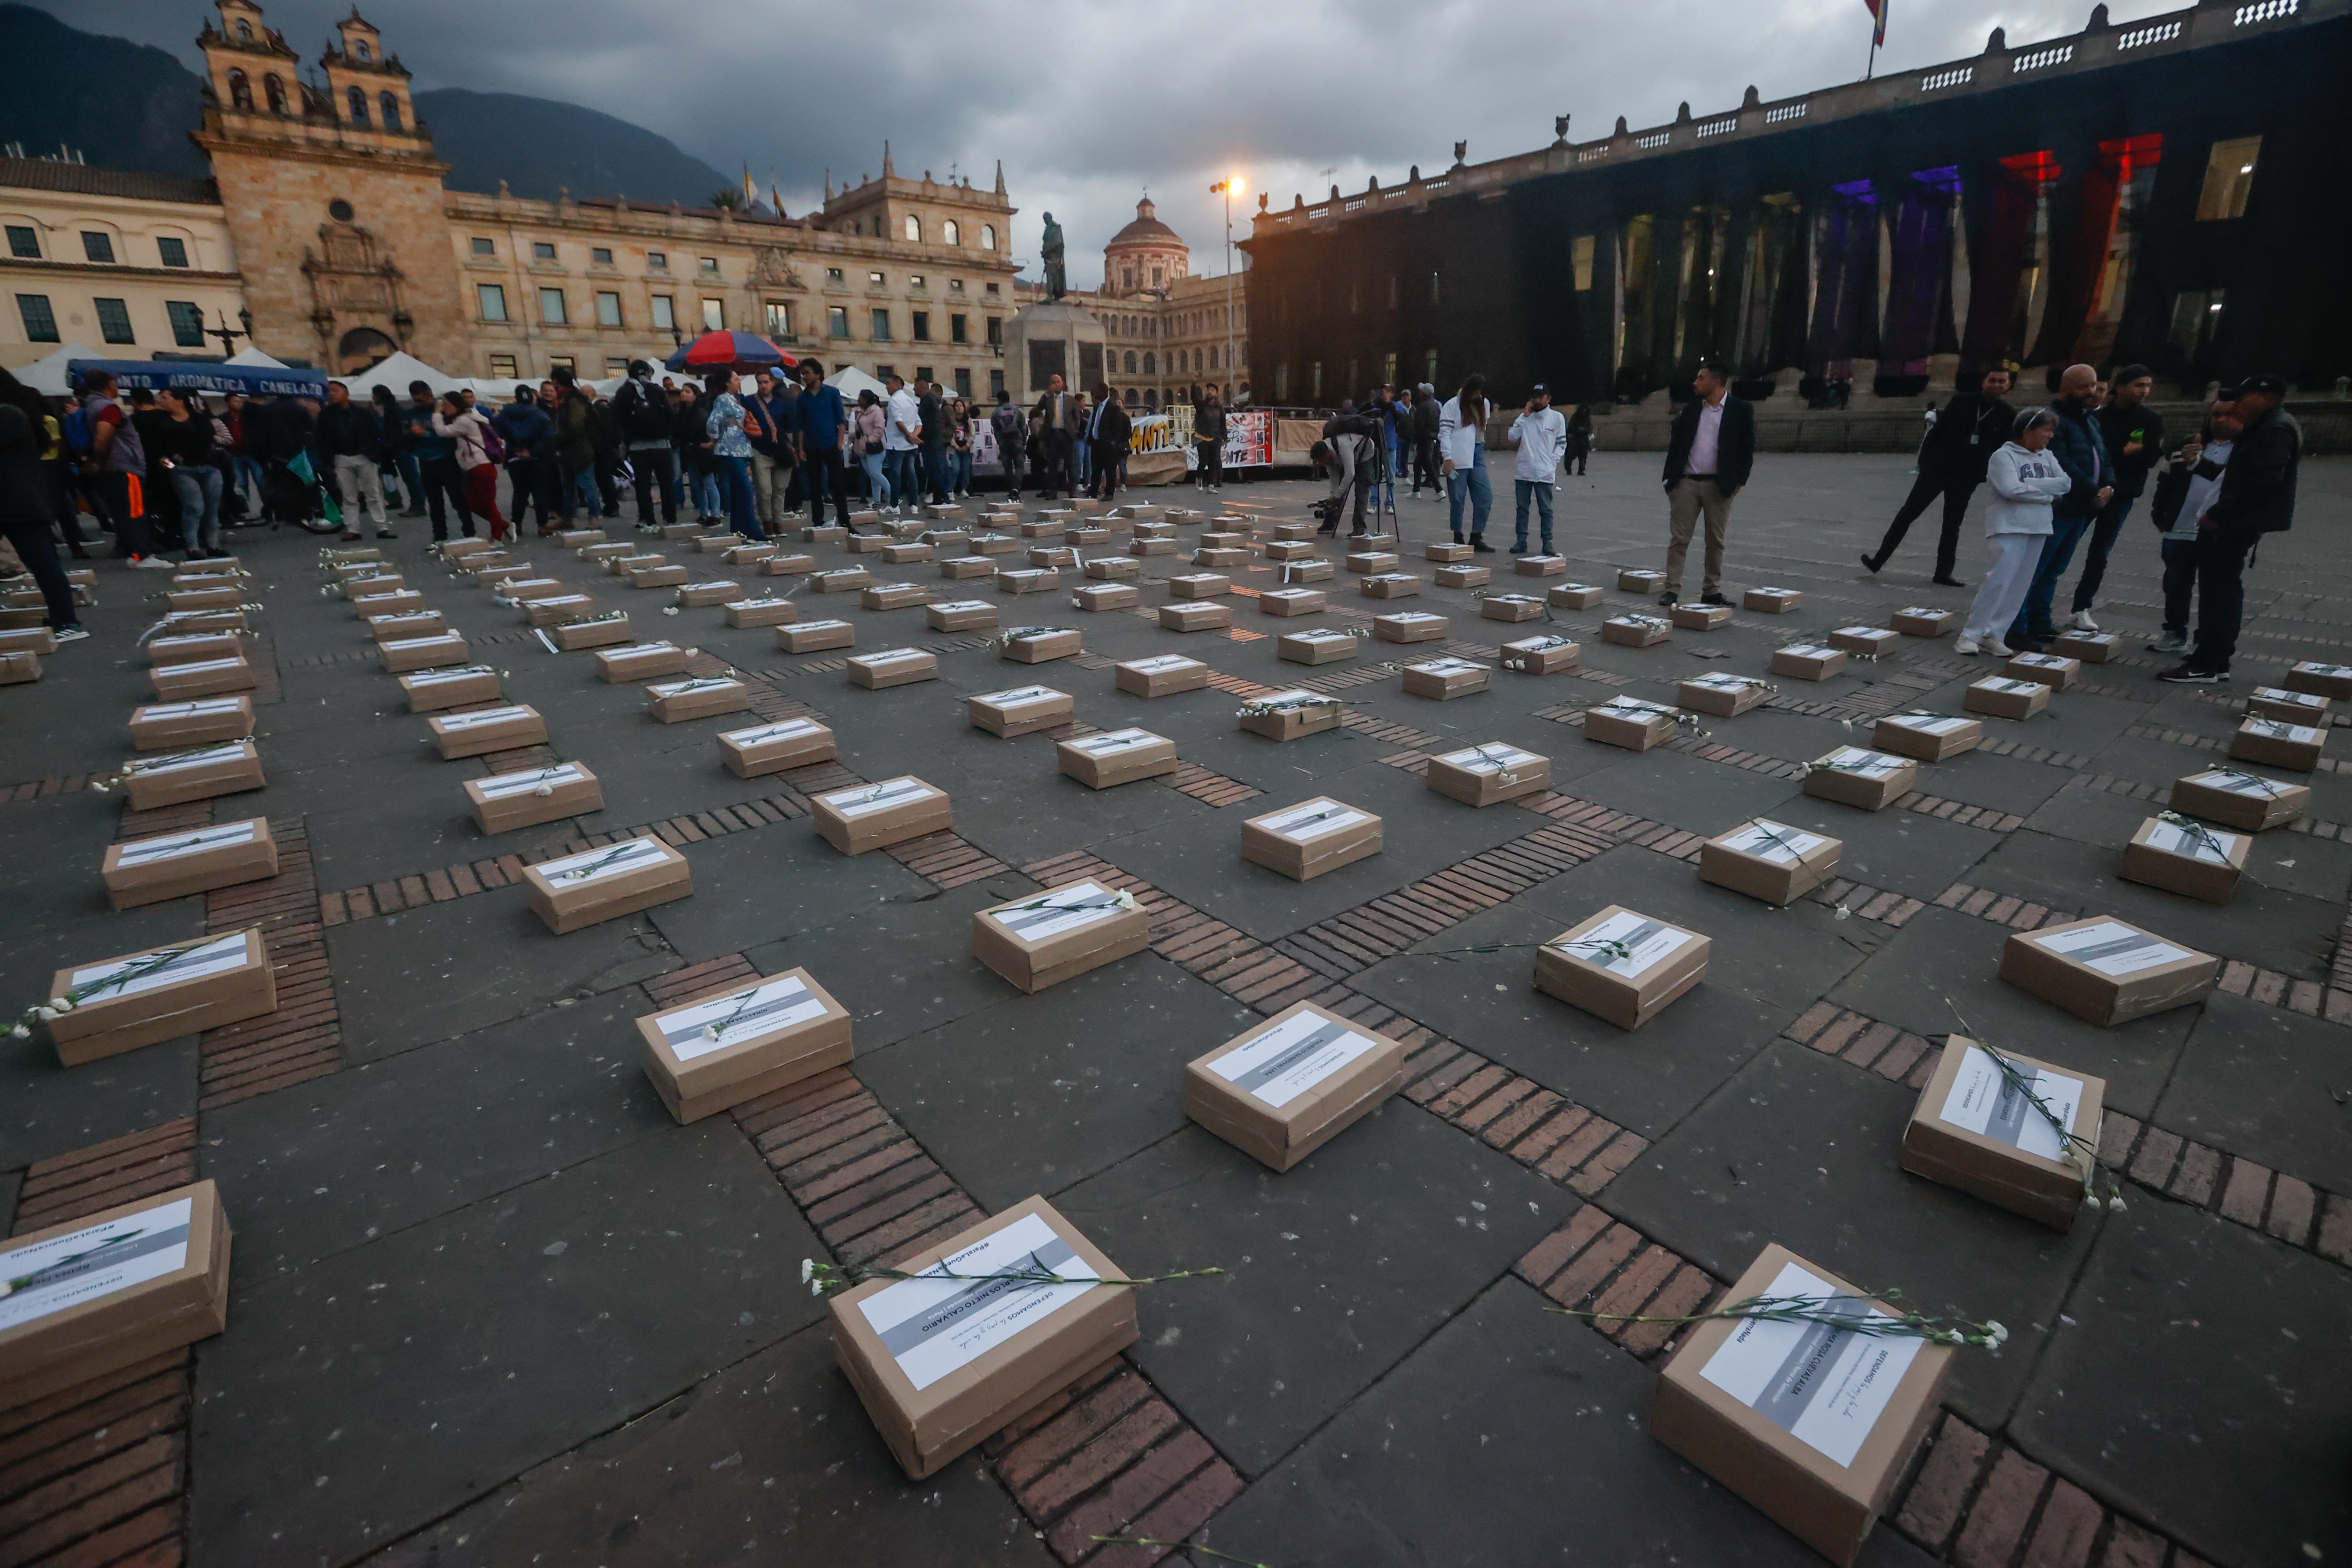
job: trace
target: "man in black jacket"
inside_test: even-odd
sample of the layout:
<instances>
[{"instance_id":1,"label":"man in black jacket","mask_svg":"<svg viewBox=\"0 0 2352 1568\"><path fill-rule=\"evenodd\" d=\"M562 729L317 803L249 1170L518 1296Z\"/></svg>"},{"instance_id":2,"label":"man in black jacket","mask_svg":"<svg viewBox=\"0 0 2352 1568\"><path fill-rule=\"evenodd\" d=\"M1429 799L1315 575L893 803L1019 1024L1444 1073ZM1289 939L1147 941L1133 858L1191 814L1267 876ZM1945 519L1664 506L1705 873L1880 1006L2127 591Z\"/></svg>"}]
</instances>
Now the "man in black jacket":
<instances>
[{"instance_id":1,"label":"man in black jacket","mask_svg":"<svg viewBox=\"0 0 2352 1568\"><path fill-rule=\"evenodd\" d=\"M1957 393L1942 409L1918 452L1916 481L1892 520L1876 551L1864 554L1863 563L1874 574L1881 570L1901 543L1910 526L1940 495L1944 508L1933 581L1951 587L1966 586L1953 576L1959 532L1971 494L1984 481L1990 457L2008 440L2016 414L2004 399L2013 381L2006 366L1996 366L1984 372L1978 391Z\"/></svg>"},{"instance_id":2,"label":"man in black jacket","mask_svg":"<svg viewBox=\"0 0 2352 1568\"><path fill-rule=\"evenodd\" d=\"M1663 476L1670 508L1670 539L1662 605L1677 604L1690 541L1702 513L1706 520L1706 536L1701 604L1725 605L1720 579L1732 499L1748 479L1757 441L1752 404L1728 395L1727 380L1717 367L1703 363L1695 374L1694 396L1684 404L1673 425Z\"/></svg>"},{"instance_id":3,"label":"man in black jacket","mask_svg":"<svg viewBox=\"0 0 2352 1568\"><path fill-rule=\"evenodd\" d=\"M1098 384L1096 394L1097 403L1091 420L1092 465L1087 494L1107 501L1115 500L1120 484L1124 458L1128 452L1132 433L1132 423L1113 388Z\"/></svg>"},{"instance_id":4,"label":"man in black jacket","mask_svg":"<svg viewBox=\"0 0 2352 1568\"><path fill-rule=\"evenodd\" d=\"M2145 403L2153 387L2152 373L2146 365L2127 364L2115 371L2110 380L2108 400L2094 414L2116 471L2114 492L2093 521L2083 572L2074 593L2068 628L2095 633L2098 628L2091 615L2110 552L2124 522L2146 486L2149 473L2161 458L2166 431L2162 414Z\"/></svg>"},{"instance_id":5,"label":"man in black jacket","mask_svg":"<svg viewBox=\"0 0 2352 1568\"><path fill-rule=\"evenodd\" d=\"M1437 452L1442 408L1432 384L1423 382L1414 388L1409 421L1412 452L1412 499L1419 498L1424 479L1431 486L1437 499L1444 499L1444 486Z\"/></svg>"},{"instance_id":6,"label":"man in black jacket","mask_svg":"<svg viewBox=\"0 0 2352 1568\"><path fill-rule=\"evenodd\" d=\"M2162 672L2158 679L2176 684L2215 684L2228 679L2242 615L2244 566L2263 535L2290 529L2296 498L2301 443L2300 425L2280 406L2287 389L2283 376L2259 374L2242 383L2233 410L2243 422L2215 500L2200 522L2198 580L2200 612L2197 643L2182 664Z\"/></svg>"}]
</instances>

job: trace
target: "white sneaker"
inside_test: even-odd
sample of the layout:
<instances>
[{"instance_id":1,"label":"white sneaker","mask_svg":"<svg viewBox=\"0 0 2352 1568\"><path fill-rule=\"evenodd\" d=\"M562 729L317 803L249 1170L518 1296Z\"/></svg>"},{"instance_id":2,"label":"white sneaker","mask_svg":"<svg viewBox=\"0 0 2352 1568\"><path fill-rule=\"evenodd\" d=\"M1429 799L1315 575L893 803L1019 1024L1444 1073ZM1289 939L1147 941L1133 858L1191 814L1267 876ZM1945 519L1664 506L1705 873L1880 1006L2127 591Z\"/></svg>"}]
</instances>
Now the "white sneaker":
<instances>
[{"instance_id":1,"label":"white sneaker","mask_svg":"<svg viewBox=\"0 0 2352 1568\"><path fill-rule=\"evenodd\" d=\"M2013 657L2014 651L1997 638L1988 637L1981 640L1982 652L1992 657L2006 658Z\"/></svg>"},{"instance_id":2,"label":"white sneaker","mask_svg":"<svg viewBox=\"0 0 2352 1568\"><path fill-rule=\"evenodd\" d=\"M2078 610L2072 615L2066 624L2070 629L2086 632L2096 632L2099 628L2087 610Z\"/></svg>"},{"instance_id":3,"label":"white sneaker","mask_svg":"<svg viewBox=\"0 0 2352 1568\"><path fill-rule=\"evenodd\" d=\"M1957 656L1975 656L1980 652L1979 644L1975 640L1961 635L1956 641L1953 650Z\"/></svg>"}]
</instances>

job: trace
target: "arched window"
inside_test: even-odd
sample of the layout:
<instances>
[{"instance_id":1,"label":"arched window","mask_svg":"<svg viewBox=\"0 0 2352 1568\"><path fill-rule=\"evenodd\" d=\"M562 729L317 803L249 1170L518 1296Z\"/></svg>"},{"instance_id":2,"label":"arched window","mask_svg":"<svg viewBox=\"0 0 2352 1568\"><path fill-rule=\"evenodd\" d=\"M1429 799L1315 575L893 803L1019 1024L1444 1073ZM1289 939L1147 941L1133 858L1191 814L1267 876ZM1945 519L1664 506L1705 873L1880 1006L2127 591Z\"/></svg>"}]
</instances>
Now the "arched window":
<instances>
[{"instance_id":1,"label":"arched window","mask_svg":"<svg viewBox=\"0 0 2352 1568\"><path fill-rule=\"evenodd\" d=\"M241 68L233 68L228 72L227 80L233 110L250 112L255 109L248 75Z\"/></svg>"},{"instance_id":2,"label":"arched window","mask_svg":"<svg viewBox=\"0 0 2352 1568\"><path fill-rule=\"evenodd\" d=\"M1143 354L1141 370L1144 375L1152 375L1157 374L1154 352L1147 350Z\"/></svg>"},{"instance_id":3,"label":"arched window","mask_svg":"<svg viewBox=\"0 0 2352 1568\"><path fill-rule=\"evenodd\" d=\"M1134 287L1134 272L1131 267L1122 268L1122 289L1131 290Z\"/></svg>"},{"instance_id":4,"label":"arched window","mask_svg":"<svg viewBox=\"0 0 2352 1568\"><path fill-rule=\"evenodd\" d=\"M1125 354L1124 367L1127 374L1130 375L1137 374L1138 364L1138 357L1135 351L1129 350Z\"/></svg>"},{"instance_id":5,"label":"arched window","mask_svg":"<svg viewBox=\"0 0 2352 1568\"><path fill-rule=\"evenodd\" d=\"M268 111L281 116L287 113L287 97L284 83L279 77L273 73L265 76L264 81L265 98Z\"/></svg>"},{"instance_id":6,"label":"arched window","mask_svg":"<svg viewBox=\"0 0 2352 1568\"><path fill-rule=\"evenodd\" d=\"M947 220L943 225L942 237L945 244L951 246L961 245L961 237L960 225L954 220Z\"/></svg>"},{"instance_id":7,"label":"arched window","mask_svg":"<svg viewBox=\"0 0 2352 1568\"><path fill-rule=\"evenodd\" d=\"M904 237L907 241L919 243L922 238L921 222L917 215L908 214L904 221Z\"/></svg>"},{"instance_id":8,"label":"arched window","mask_svg":"<svg viewBox=\"0 0 2352 1568\"><path fill-rule=\"evenodd\" d=\"M1214 369L1219 368L1219 350L1213 345L1208 349L1208 368Z\"/></svg>"},{"instance_id":9,"label":"arched window","mask_svg":"<svg viewBox=\"0 0 2352 1568\"><path fill-rule=\"evenodd\" d=\"M386 89L379 94L382 126L388 131L398 132L403 130L403 116L398 98L391 91Z\"/></svg>"},{"instance_id":10,"label":"arched window","mask_svg":"<svg viewBox=\"0 0 2352 1568\"><path fill-rule=\"evenodd\" d=\"M367 97L364 90L355 86L348 89L347 99L351 121L353 125L364 127L369 123L369 110Z\"/></svg>"},{"instance_id":11,"label":"arched window","mask_svg":"<svg viewBox=\"0 0 2352 1568\"><path fill-rule=\"evenodd\" d=\"M997 234L993 225L983 225L982 231L982 249L993 252L997 247Z\"/></svg>"},{"instance_id":12,"label":"arched window","mask_svg":"<svg viewBox=\"0 0 2352 1568\"><path fill-rule=\"evenodd\" d=\"M250 41L253 37L250 22L241 19L236 23L236 35L240 41Z\"/></svg>"}]
</instances>

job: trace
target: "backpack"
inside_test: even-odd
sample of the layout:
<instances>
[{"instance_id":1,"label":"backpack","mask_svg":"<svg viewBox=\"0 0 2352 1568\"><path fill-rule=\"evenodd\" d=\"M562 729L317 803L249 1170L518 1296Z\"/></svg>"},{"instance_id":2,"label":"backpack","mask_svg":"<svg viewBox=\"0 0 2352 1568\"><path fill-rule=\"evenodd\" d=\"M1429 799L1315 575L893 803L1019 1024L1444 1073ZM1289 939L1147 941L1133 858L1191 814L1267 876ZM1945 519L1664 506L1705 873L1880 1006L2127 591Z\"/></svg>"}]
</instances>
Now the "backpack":
<instances>
[{"instance_id":1,"label":"backpack","mask_svg":"<svg viewBox=\"0 0 2352 1568\"><path fill-rule=\"evenodd\" d=\"M1011 404L999 405L992 416L992 425L1000 448L1019 449L1026 437L1026 416Z\"/></svg>"},{"instance_id":2,"label":"backpack","mask_svg":"<svg viewBox=\"0 0 2352 1568\"><path fill-rule=\"evenodd\" d=\"M67 449L77 458L88 458L94 449L94 430L86 405L78 404L66 416L61 424L61 438Z\"/></svg>"},{"instance_id":3,"label":"backpack","mask_svg":"<svg viewBox=\"0 0 2352 1568\"><path fill-rule=\"evenodd\" d=\"M481 442L487 461L494 465L504 466L508 460L508 448L499 435L488 419L484 418Z\"/></svg>"},{"instance_id":4,"label":"backpack","mask_svg":"<svg viewBox=\"0 0 2352 1568\"><path fill-rule=\"evenodd\" d=\"M658 405L646 395L645 387L633 377L618 390L612 405L628 440L667 441L672 434L672 411L665 405Z\"/></svg>"}]
</instances>

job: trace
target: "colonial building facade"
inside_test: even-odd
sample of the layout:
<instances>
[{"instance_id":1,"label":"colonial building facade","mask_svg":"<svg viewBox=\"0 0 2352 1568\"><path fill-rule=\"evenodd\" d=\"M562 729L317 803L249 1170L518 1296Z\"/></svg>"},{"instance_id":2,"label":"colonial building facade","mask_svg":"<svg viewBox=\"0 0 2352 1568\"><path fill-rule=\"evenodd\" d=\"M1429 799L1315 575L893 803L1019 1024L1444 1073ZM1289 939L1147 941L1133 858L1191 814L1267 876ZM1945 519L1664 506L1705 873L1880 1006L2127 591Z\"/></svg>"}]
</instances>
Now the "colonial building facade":
<instances>
[{"instance_id":1,"label":"colonial building facade","mask_svg":"<svg viewBox=\"0 0 2352 1568\"><path fill-rule=\"evenodd\" d=\"M1190 401L1200 389L1213 387L1230 403L1250 395L1246 271L1212 278L1192 274L1187 242L1158 216L1149 197L1138 202L1136 217L1105 246L1102 288L1070 295L1101 319L1106 330L1105 383L1116 388L1131 409L1150 409ZM1024 302L1044 298L1044 289L1024 283Z\"/></svg>"}]
</instances>

